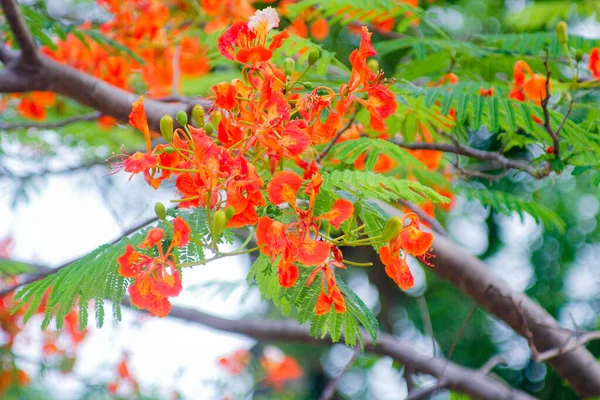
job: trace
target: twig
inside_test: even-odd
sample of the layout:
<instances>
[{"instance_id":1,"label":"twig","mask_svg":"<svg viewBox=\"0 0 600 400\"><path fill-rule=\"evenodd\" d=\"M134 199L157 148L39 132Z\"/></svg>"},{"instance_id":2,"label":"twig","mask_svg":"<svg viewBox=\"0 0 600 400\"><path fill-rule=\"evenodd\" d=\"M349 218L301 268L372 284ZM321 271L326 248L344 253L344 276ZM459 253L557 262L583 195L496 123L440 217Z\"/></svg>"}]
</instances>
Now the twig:
<instances>
[{"instance_id":1,"label":"twig","mask_svg":"<svg viewBox=\"0 0 600 400\"><path fill-rule=\"evenodd\" d=\"M437 351L435 338L432 324L431 319L426 300L424 295L416 297L417 304L420 312L424 327L425 332L431 337L433 354L435 356L437 355Z\"/></svg>"},{"instance_id":2,"label":"twig","mask_svg":"<svg viewBox=\"0 0 600 400\"><path fill-rule=\"evenodd\" d=\"M63 127L70 124L78 122L88 121L92 121L96 120L102 116L102 113L98 111L90 113L71 117L60 121L41 123L34 123L26 122L10 124L0 124L0 130L7 130L28 129L32 128L41 129L51 129Z\"/></svg>"},{"instance_id":3,"label":"twig","mask_svg":"<svg viewBox=\"0 0 600 400\"><path fill-rule=\"evenodd\" d=\"M506 360L501 356L496 355L492 357L478 370L483 374L486 375L490 373L493 368L499 365L503 365L506 364Z\"/></svg>"},{"instance_id":4,"label":"twig","mask_svg":"<svg viewBox=\"0 0 600 400\"><path fill-rule=\"evenodd\" d=\"M398 203L414 212L414 213L418 215L419 219L425 222L430 225L433 230L440 235L447 236L448 234L441 224L437 220L426 213L416 205L409 201L402 200L398 200Z\"/></svg>"},{"instance_id":5,"label":"twig","mask_svg":"<svg viewBox=\"0 0 600 400\"><path fill-rule=\"evenodd\" d=\"M544 117L544 126L553 141L553 146L555 158L558 159L560 158L560 147L559 149L560 140L558 135L553 129L551 125L550 115L548 107L549 101L551 97L550 88L550 83L551 71L548 64L548 50L546 50L546 56L545 54L544 64L546 71L546 76L545 87L546 93L544 97L541 101L541 106L543 111Z\"/></svg>"},{"instance_id":6,"label":"twig","mask_svg":"<svg viewBox=\"0 0 600 400\"><path fill-rule=\"evenodd\" d=\"M414 150L432 150L457 154L481 160L489 160L498 162L504 169L515 169L526 173L537 179L541 179L550 173L543 168L534 168L527 161L510 159L497 152L484 151L466 146L456 146L455 144L434 142L435 143L418 142L410 143L406 143L402 140L396 138L391 141L402 148Z\"/></svg>"},{"instance_id":7,"label":"twig","mask_svg":"<svg viewBox=\"0 0 600 400\"><path fill-rule=\"evenodd\" d=\"M35 41L28 28L19 10L19 7L16 0L0 0L0 4L4 12L5 17L9 24L16 40L19 45L21 52L22 61L31 64L41 64L40 56Z\"/></svg>"},{"instance_id":8,"label":"twig","mask_svg":"<svg viewBox=\"0 0 600 400\"><path fill-rule=\"evenodd\" d=\"M582 346L591 341L600 339L600 331L593 331L582 334L579 336L573 336L569 342L562 347L550 349L542 352L538 352L537 355L534 355L534 360L537 362L542 362L561 355L574 350Z\"/></svg>"},{"instance_id":9,"label":"twig","mask_svg":"<svg viewBox=\"0 0 600 400\"><path fill-rule=\"evenodd\" d=\"M340 373L334 378L330 380L324 389L320 397L320 400L328 400L332 399L335 392L335 387L337 383L343 375L343 374L349 370L360 353L360 346L356 346L353 354L351 358Z\"/></svg>"},{"instance_id":10,"label":"twig","mask_svg":"<svg viewBox=\"0 0 600 400\"><path fill-rule=\"evenodd\" d=\"M352 124L353 124L356 117L357 111L355 111L348 122L342 129L338 131L334 137L328 144L321 154L318 156L317 161L320 162L328 153L341 136L346 130L350 128Z\"/></svg>"}]
</instances>

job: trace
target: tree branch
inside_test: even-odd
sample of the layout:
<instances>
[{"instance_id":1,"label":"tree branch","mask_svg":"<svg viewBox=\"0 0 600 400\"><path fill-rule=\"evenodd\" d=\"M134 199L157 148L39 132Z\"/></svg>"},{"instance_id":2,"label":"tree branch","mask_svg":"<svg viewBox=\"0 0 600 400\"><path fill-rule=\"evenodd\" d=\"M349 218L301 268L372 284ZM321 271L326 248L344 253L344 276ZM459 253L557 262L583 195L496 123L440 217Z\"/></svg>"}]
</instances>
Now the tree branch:
<instances>
[{"instance_id":1,"label":"tree branch","mask_svg":"<svg viewBox=\"0 0 600 400\"><path fill-rule=\"evenodd\" d=\"M403 148L414 150L432 150L461 155L481 160L495 161L502 167L506 169L515 169L526 173L537 179L541 179L550 173L544 169L538 169L534 168L526 161L509 159L497 152L493 152L481 150L465 146L461 146L453 144L436 142L432 143L420 142L406 143L400 139L393 139L392 142Z\"/></svg>"},{"instance_id":2,"label":"tree branch","mask_svg":"<svg viewBox=\"0 0 600 400\"><path fill-rule=\"evenodd\" d=\"M101 112L97 111L92 113L74 116L60 121L41 123L37 123L25 122L10 124L4 124L0 123L0 130L8 130L27 129L31 128L42 129L51 129L63 127L70 124L78 122L87 121L92 121L96 120L102 116Z\"/></svg>"},{"instance_id":3,"label":"tree branch","mask_svg":"<svg viewBox=\"0 0 600 400\"><path fill-rule=\"evenodd\" d=\"M19 7L16 0L0 0L0 4L4 12L6 20L9 24L21 51L21 62L26 63L38 64L40 61L40 56L35 41L28 28L19 10Z\"/></svg>"},{"instance_id":4,"label":"tree branch","mask_svg":"<svg viewBox=\"0 0 600 400\"><path fill-rule=\"evenodd\" d=\"M518 333L532 343L542 354L549 349L562 349L564 344L572 340L573 333L562 329L556 320L538 304L525 295L514 290L490 273L483 262L467 253L449 240L438 235L434 237L433 254L437 257L433 271L456 286L509 325ZM546 358L559 375L566 379L576 393L583 397L596 396L600 394L600 365L591 353L581 346L557 353L551 358Z\"/></svg>"},{"instance_id":5,"label":"tree branch","mask_svg":"<svg viewBox=\"0 0 600 400\"><path fill-rule=\"evenodd\" d=\"M389 334L380 334L376 343L372 342L368 335L364 335L364 347L366 351L390 357L415 371L439 377L443 372L447 383L446 388L468 394L477 398L512 399L534 399L530 396L510 387L498 380L488 377L479 371L465 368L449 362L446 368L447 361L441 358L425 356L416 352L410 344L405 344ZM222 331L245 335L261 341L283 341L296 342L304 344L327 345L328 341L321 340L311 337L308 328L291 321L277 321L257 319L232 320L219 317L188 308L172 306L169 317L196 323ZM124 305L131 306L126 298Z\"/></svg>"}]
</instances>

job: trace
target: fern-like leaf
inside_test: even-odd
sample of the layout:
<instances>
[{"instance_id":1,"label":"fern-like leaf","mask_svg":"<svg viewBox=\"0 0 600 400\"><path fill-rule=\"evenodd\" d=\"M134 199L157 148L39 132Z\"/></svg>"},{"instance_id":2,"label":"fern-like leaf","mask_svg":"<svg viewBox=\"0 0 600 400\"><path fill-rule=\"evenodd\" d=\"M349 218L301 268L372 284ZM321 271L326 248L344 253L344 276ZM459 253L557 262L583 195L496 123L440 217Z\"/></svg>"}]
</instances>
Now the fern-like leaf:
<instances>
[{"instance_id":1,"label":"fern-like leaf","mask_svg":"<svg viewBox=\"0 0 600 400\"><path fill-rule=\"evenodd\" d=\"M449 202L449 199L439 194L434 190L417 182L381 175L371 172L343 170L345 171L335 171L323 175L324 182L322 188L333 193L337 189L343 190L360 198L378 199L387 202L391 202L401 199L417 203L420 203L426 200L445 203Z\"/></svg>"},{"instance_id":2,"label":"fern-like leaf","mask_svg":"<svg viewBox=\"0 0 600 400\"><path fill-rule=\"evenodd\" d=\"M468 200L477 199L483 206L490 207L495 211L507 215L509 215L514 212L518 214L522 221L527 213L539 223L543 223L547 227L551 227L558 230L561 234L565 232L566 225L563 219L551 209L533 200L528 201L507 193L495 190L485 189L487 190L478 190L473 188L461 189L461 192Z\"/></svg>"}]
</instances>

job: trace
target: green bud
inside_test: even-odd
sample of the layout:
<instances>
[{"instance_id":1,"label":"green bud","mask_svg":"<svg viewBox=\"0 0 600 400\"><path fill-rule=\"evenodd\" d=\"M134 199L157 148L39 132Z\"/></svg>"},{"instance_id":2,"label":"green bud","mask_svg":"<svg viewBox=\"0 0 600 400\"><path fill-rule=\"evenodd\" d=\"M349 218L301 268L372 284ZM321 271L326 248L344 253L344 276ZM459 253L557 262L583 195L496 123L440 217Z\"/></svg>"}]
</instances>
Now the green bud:
<instances>
[{"instance_id":1,"label":"green bud","mask_svg":"<svg viewBox=\"0 0 600 400\"><path fill-rule=\"evenodd\" d=\"M285 76L291 76L295 68L295 62L293 58L287 57L283 62L283 69Z\"/></svg>"},{"instance_id":2,"label":"green bud","mask_svg":"<svg viewBox=\"0 0 600 400\"><path fill-rule=\"evenodd\" d=\"M234 216L235 210L233 206L228 206L225 210L227 223Z\"/></svg>"},{"instance_id":3,"label":"green bud","mask_svg":"<svg viewBox=\"0 0 600 400\"><path fill-rule=\"evenodd\" d=\"M311 66L315 64L320 58L321 57L321 53L319 49L315 48L311 49L308 55L308 62L309 66Z\"/></svg>"},{"instance_id":4,"label":"green bud","mask_svg":"<svg viewBox=\"0 0 600 400\"><path fill-rule=\"evenodd\" d=\"M379 72L380 66L379 67L379 62L375 59L369 59L367 63L368 68L372 70L375 73Z\"/></svg>"},{"instance_id":5,"label":"green bud","mask_svg":"<svg viewBox=\"0 0 600 400\"><path fill-rule=\"evenodd\" d=\"M403 227L402 218L398 217L392 217L387 223L382 233L382 239L385 241L390 241L399 234Z\"/></svg>"},{"instance_id":6,"label":"green bud","mask_svg":"<svg viewBox=\"0 0 600 400\"><path fill-rule=\"evenodd\" d=\"M157 202L154 207L155 213L158 218L162 220L165 220L167 215L165 206L161 202Z\"/></svg>"},{"instance_id":7,"label":"green bud","mask_svg":"<svg viewBox=\"0 0 600 400\"><path fill-rule=\"evenodd\" d=\"M584 53L581 49L577 49L575 53L575 61L578 63L582 61Z\"/></svg>"},{"instance_id":8,"label":"green bud","mask_svg":"<svg viewBox=\"0 0 600 400\"><path fill-rule=\"evenodd\" d=\"M566 45L568 42L568 27L566 23L567 22L562 21L557 24L556 29L556 33L558 41L561 45Z\"/></svg>"},{"instance_id":9,"label":"green bud","mask_svg":"<svg viewBox=\"0 0 600 400\"><path fill-rule=\"evenodd\" d=\"M170 154L174 152L175 152L175 148L171 146L168 146L163 149L163 150L165 153Z\"/></svg>"},{"instance_id":10,"label":"green bud","mask_svg":"<svg viewBox=\"0 0 600 400\"><path fill-rule=\"evenodd\" d=\"M305 87L303 88L309 89L309 90L314 88L314 86L312 82L304 82L301 84Z\"/></svg>"},{"instance_id":11,"label":"green bud","mask_svg":"<svg viewBox=\"0 0 600 400\"><path fill-rule=\"evenodd\" d=\"M170 115L166 114L160 119L160 131L163 137L167 142L171 142L173 137L173 119Z\"/></svg>"},{"instance_id":12,"label":"green bud","mask_svg":"<svg viewBox=\"0 0 600 400\"><path fill-rule=\"evenodd\" d=\"M214 127L212 123L208 122L210 123L205 124L204 128L207 135L210 136L212 135L214 131Z\"/></svg>"},{"instance_id":13,"label":"green bud","mask_svg":"<svg viewBox=\"0 0 600 400\"><path fill-rule=\"evenodd\" d=\"M199 104L196 104L192 109L192 119L198 128L203 128L205 120L204 122L205 111L203 107Z\"/></svg>"},{"instance_id":14,"label":"green bud","mask_svg":"<svg viewBox=\"0 0 600 400\"><path fill-rule=\"evenodd\" d=\"M213 234L215 238L218 238L223 232L227 223L227 219L226 212L222 210L217 210L213 216Z\"/></svg>"},{"instance_id":15,"label":"green bud","mask_svg":"<svg viewBox=\"0 0 600 400\"><path fill-rule=\"evenodd\" d=\"M188 122L188 117L186 112L182 110L179 110L176 115L176 118L178 122L182 127L186 127Z\"/></svg>"}]
</instances>

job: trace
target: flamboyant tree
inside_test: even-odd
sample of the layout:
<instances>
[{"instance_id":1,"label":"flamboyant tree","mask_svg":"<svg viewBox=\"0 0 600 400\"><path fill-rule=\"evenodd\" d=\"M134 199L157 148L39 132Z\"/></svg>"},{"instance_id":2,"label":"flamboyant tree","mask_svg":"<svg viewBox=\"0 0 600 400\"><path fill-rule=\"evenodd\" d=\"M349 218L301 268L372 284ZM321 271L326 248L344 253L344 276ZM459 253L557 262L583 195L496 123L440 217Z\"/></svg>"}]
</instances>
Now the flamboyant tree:
<instances>
[{"instance_id":1,"label":"flamboyant tree","mask_svg":"<svg viewBox=\"0 0 600 400\"><path fill-rule=\"evenodd\" d=\"M573 260L578 243L595 240L596 224L573 240L578 215L561 192L581 196L593 192L600 180L596 90L600 84L598 41L570 33L564 18L577 23L594 11L593 3L574 10L549 2L534 3L517 12L497 2L480 2L485 17L469 4L386 0L355 3L349 1L153 0L96 0L93 15L81 10L62 14L43 1L19 5L15 0L1 0L0 139L26 146L40 145L36 131L54 128L67 146L78 135L90 151L80 168L106 163L107 172L142 179L154 189L169 188L173 194L169 207L157 202L154 219L127 230L126 236L56 270L5 262L7 274L0 304L2 329L9 333L0 374L0 391L29 382L10 357L15 334L35 314L43 315L42 329L66 327L75 348L59 349L51 331L43 351L72 360L92 307L98 327L103 325L106 301L111 303L113 318L120 320L122 305L165 318L178 318L263 341L323 344L340 341L358 351L343 371L347 370L362 351L390 357L402 366L410 399L425 398L444 388L478 398L584 397L600 395L600 366L585 344L600 334L568 329L557 322L564 299L551 295L562 279L560 264ZM487 258L497 251L499 226L493 214L531 216L543 229L541 236L571 250L569 259L539 247L533 253L537 281L521 293L456 244L447 232L448 211L468 201L490 208ZM252 258L246 281L277 309L278 318L229 320L170 304L185 288L185 270L211 267L210 261L244 254ZM486 315L492 316L526 340L532 365L547 362L550 369L541 388L497 365L504 363L483 335ZM218 362L234 376L252 368L262 385L281 393L309 367L269 347L257 364L252 352L241 348ZM419 352L397 334L399 306L420 324L433 341L434 357ZM378 289L378 308L369 307L348 282L359 273ZM123 385L140 392L124 358L107 390L116 394ZM328 383L291 387L292 393L333 397L338 377ZM433 375L434 383L415 385L415 376ZM471 322L477 325L476 335L460 340ZM456 239L468 241L473 232L454 232ZM97 159L97 148L109 149L113 155ZM437 306L428 314L423 294ZM464 24L457 30L451 16L460 15ZM493 11L508 13L501 25ZM507 383L491 375L493 368Z\"/></svg>"}]
</instances>

